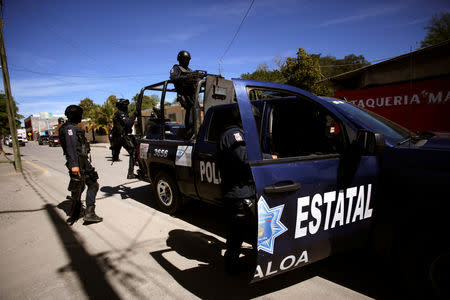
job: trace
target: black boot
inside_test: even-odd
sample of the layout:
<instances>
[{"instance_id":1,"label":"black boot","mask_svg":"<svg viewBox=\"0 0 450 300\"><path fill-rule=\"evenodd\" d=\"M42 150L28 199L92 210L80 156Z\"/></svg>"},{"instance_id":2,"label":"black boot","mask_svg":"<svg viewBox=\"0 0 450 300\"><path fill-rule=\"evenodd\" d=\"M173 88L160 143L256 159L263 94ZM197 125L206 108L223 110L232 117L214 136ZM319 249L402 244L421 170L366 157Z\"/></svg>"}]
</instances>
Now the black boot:
<instances>
[{"instance_id":1,"label":"black boot","mask_svg":"<svg viewBox=\"0 0 450 300\"><path fill-rule=\"evenodd\" d=\"M81 201L73 200L73 198L68 196L67 198L71 200L72 203L71 208L69 215L69 217L66 222L71 226L80 218L80 215L82 215L84 211Z\"/></svg>"},{"instance_id":2,"label":"black boot","mask_svg":"<svg viewBox=\"0 0 450 300\"><path fill-rule=\"evenodd\" d=\"M132 179L139 178L135 175L137 174L134 174L134 170L129 171L131 170L129 170L127 175L127 179Z\"/></svg>"},{"instance_id":3,"label":"black boot","mask_svg":"<svg viewBox=\"0 0 450 300\"><path fill-rule=\"evenodd\" d=\"M91 205L86 207L84 218L83 218L85 222L89 222L93 223L100 222L104 219L95 214L95 205Z\"/></svg>"}]
</instances>

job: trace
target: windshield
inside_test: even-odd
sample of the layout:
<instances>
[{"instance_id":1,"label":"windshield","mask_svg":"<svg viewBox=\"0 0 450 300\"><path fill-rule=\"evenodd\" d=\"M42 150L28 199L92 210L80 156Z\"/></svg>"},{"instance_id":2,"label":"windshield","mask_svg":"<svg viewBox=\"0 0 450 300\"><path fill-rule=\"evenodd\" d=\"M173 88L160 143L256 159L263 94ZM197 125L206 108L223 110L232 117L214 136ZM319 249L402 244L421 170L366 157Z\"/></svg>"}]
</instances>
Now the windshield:
<instances>
[{"instance_id":1,"label":"windshield","mask_svg":"<svg viewBox=\"0 0 450 300\"><path fill-rule=\"evenodd\" d=\"M412 136L416 135L407 129L375 113L365 109L356 106L350 103L343 101L335 99L323 97L323 99L332 100L330 103L334 104L337 109L342 112L351 120L357 124L362 124L366 127L375 132L383 134L387 141L393 144L397 144Z\"/></svg>"}]
</instances>

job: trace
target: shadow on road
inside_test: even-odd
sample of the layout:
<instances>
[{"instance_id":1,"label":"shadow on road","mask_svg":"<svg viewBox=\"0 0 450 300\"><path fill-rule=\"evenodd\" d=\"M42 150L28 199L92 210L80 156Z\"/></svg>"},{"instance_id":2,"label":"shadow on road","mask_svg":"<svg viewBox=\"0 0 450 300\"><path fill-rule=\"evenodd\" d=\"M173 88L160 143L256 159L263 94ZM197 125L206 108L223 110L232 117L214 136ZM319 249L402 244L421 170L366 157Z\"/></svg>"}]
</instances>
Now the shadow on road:
<instances>
[{"instance_id":1,"label":"shadow on road","mask_svg":"<svg viewBox=\"0 0 450 300\"><path fill-rule=\"evenodd\" d=\"M180 219L205 230L220 236L225 237L225 221L226 223L225 214L223 208L207 204L199 201L191 200L186 200L186 204L182 210L172 216ZM115 195L120 195L121 199L131 199L148 206L159 211L161 211L154 197L151 185L146 185L134 188L130 188L128 185L137 182L135 181L126 183L115 186L102 186L100 189L105 195L96 199L103 199Z\"/></svg>"},{"instance_id":2,"label":"shadow on road","mask_svg":"<svg viewBox=\"0 0 450 300\"><path fill-rule=\"evenodd\" d=\"M298 284L315 277L319 277L367 296L378 299L391 299L404 298L407 294L400 286L399 281L388 262L363 251L356 251L352 253L337 255L315 263L253 284L248 284L254 274L244 272L236 276L228 276L225 272L221 252L226 246L214 237L200 232L192 232L179 229L170 232L166 243L168 248L160 251L150 252L151 256L182 286L200 298L237 299L245 299L259 297ZM191 200L187 204L182 211L173 216L218 236L225 237L225 215L222 208ZM107 197L116 194L120 194L122 199L132 199L159 211L149 185L131 188L126 183L113 187L105 186L100 189ZM197 266L187 269L180 269L166 257L174 253L192 261ZM251 255L249 250L244 257L244 262L253 273L251 262L256 260Z\"/></svg>"},{"instance_id":3,"label":"shadow on road","mask_svg":"<svg viewBox=\"0 0 450 300\"><path fill-rule=\"evenodd\" d=\"M254 267L251 262L255 259L250 249L244 249L244 255L241 259L246 271L233 275L228 275L225 271L221 251L225 248L225 244L214 237L203 233L181 230L174 230L170 232L166 244L170 248L149 253L178 283L195 295L203 299L248 299L263 296L283 289L315 277L319 277L348 288L364 295L378 299L397 299L401 293L393 292L393 282L389 283L390 277L385 270L388 266L371 259L368 255L348 254L326 259L318 262L253 284L249 283L253 275ZM171 260L173 252L193 262L197 266L187 269L180 269Z\"/></svg>"},{"instance_id":4,"label":"shadow on road","mask_svg":"<svg viewBox=\"0 0 450 300\"><path fill-rule=\"evenodd\" d=\"M47 203L45 206L50 219L53 223L59 238L64 247L65 250L71 261L70 265L59 269L59 272L72 271L76 272L87 295L93 299L120 299L105 277L105 273L102 269L97 259L86 251L82 243L76 238L74 233L60 217L56 212L54 207Z\"/></svg>"},{"instance_id":5,"label":"shadow on road","mask_svg":"<svg viewBox=\"0 0 450 300\"><path fill-rule=\"evenodd\" d=\"M45 209L54 227L60 241L70 261L69 265L59 268L58 273L70 272L74 272L78 278L85 293L90 299L121 299L106 278L106 273L111 272L116 278L120 278L121 284L133 295L138 298L143 298L144 296L137 293L132 284L140 279L130 273L119 270L115 267L115 263L109 258L108 253L101 253L95 256L88 253L81 238L67 225L65 221L57 212L55 206L49 203L46 196L42 193L46 193L25 169L23 175L23 177L36 194L44 203L43 209ZM70 201L66 201L59 203L58 208L66 212L70 209Z\"/></svg>"}]
</instances>

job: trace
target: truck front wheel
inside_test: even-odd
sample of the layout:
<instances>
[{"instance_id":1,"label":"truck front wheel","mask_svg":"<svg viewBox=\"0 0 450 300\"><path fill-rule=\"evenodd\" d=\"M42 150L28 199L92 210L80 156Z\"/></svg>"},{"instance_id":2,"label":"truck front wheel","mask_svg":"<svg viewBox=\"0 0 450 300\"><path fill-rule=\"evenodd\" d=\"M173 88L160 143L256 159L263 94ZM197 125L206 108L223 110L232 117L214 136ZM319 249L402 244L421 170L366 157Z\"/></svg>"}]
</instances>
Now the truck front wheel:
<instances>
[{"instance_id":1,"label":"truck front wheel","mask_svg":"<svg viewBox=\"0 0 450 300\"><path fill-rule=\"evenodd\" d=\"M182 201L180 193L177 185L171 176L166 172L160 171L155 178L153 189L156 199L161 210L167 213L171 214L176 212L180 209L182 205Z\"/></svg>"}]
</instances>

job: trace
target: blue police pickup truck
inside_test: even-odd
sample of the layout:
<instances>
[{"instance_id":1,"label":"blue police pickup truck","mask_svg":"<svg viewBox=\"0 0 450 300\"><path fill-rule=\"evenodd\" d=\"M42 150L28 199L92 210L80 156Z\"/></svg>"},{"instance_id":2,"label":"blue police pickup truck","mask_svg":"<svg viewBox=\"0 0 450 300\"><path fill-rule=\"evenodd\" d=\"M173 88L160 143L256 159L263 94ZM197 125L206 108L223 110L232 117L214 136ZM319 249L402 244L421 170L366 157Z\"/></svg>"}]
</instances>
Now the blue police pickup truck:
<instances>
[{"instance_id":1,"label":"blue police pickup truck","mask_svg":"<svg viewBox=\"0 0 450 300\"><path fill-rule=\"evenodd\" d=\"M141 179L151 182L158 203L164 212L173 213L182 207L184 197L221 205L221 177L216 162L217 143L234 106L239 106L250 164L257 193L258 224L257 261L253 282L312 263L342 250L370 247L382 254L388 253L403 271L413 268L424 270L430 284L442 281L443 265L448 267L449 239L448 203L450 199L447 189L450 183L450 134L428 132L416 134L380 116L341 100L316 96L298 88L281 84L238 79L226 80L219 76L209 75L200 81L197 90L194 139L184 140L180 131L178 140L166 139L163 130L157 139L145 139L145 119L139 118L139 172ZM169 88L170 80L142 88L137 108L146 90L161 90L161 115L164 115L164 101L166 92L175 90ZM275 154L278 159L265 159L263 153ZM204 105L198 104L201 97Z\"/></svg>"}]
</instances>

